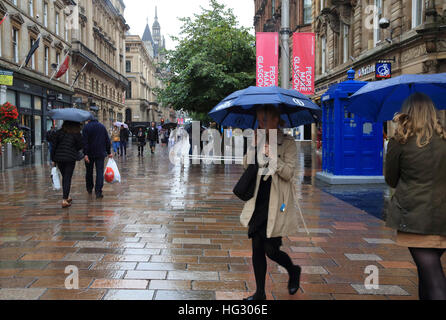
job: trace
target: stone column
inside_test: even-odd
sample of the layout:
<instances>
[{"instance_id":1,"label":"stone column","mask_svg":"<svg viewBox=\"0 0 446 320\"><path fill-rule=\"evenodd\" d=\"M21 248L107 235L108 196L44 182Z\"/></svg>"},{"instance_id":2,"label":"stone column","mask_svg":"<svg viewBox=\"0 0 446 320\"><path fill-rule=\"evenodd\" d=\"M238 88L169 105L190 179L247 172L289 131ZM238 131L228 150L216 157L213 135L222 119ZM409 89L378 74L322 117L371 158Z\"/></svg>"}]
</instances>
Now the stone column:
<instances>
[{"instance_id":1,"label":"stone column","mask_svg":"<svg viewBox=\"0 0 446 320\"><path fill-rule=\"evenodd\" d=\"M7 94L6 96L7 92L7 87L5 85L1 85L0 88L0 105L4 104L5 102L6 104L7 98Z\"/></svg>"}]
</instances>

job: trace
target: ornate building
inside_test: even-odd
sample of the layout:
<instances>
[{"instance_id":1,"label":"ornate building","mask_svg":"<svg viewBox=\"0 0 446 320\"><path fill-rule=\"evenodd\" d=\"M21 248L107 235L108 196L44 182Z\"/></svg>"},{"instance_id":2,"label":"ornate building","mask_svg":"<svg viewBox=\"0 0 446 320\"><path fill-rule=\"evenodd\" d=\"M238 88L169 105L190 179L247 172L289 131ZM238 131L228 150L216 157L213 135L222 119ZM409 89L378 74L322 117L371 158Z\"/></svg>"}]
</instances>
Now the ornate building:
<instances>
[{"instance_id":1,"label":"ornate building","mask_svg":"<svg viewBox=\"0 0 446 320\"><path fill-rule=\"evenodd\" d=\"M20 118L20 124L30 129L29 138L32 146L40 147L45 136L45 132L50 129L52 123L48 116L48 111L53 108L66 107L71 105L73 92L70 81L73 73L70 69L59 79L51 79L71 48L70 40L71 36L70 21L75 3L71 0L1 0L0 5L0 20L4 22L0 26L0 70L14 73L13 86L2 87L1 102L8 101L18 107ZM39 45L37 49L27 65L23 65L32 46L38 41Z\"/></svg>"},{"instance_id":2,"label":"ornate building","mask_svg":"<svg viewBox=\"0 0 446 320\"><path fill-rule=\"evenodd\" d=\"M375 81L375 63L382 61L391 62L391 75L433 73L446 72L446 0L432 0L426 1L414 0L322 0L314 3L313 10L315 15L314 28L317 35L316 80L316 97L317 101L330 85L345 80L347 70L353 68L356 72L356 79L364 81ZM389 131L393 130L389 122Z\"/></svg>"},{"instance_id":3,"label":"ornate building","mask_svg":"<svg viewBox=\"0 0 446 320\"><path fill-rule=\"evenodd\" d=\"M158 64L163 60L162 50L166 48L164 39L161 35L161 29L157 15L157 9L155 9L155 21L152 27L153 37L148 22L144 31L142 39L137 35L126 35L126 75L130 83L129 90L127 91L126 102L127 108L125 114L125 122L129 123L134 122L159 122L163 119L171 121L170 110L161 106L157 100L155 89L161 87L162 83L158 76Z\"/></svg>"},{"instance_id":4,"label":"ornate building","mask_svg":"<svg viewBox=\"0 0 446 320\"><path fill-rule=\"evenodd\" d=\"M125 33L130 29L123 16L125 6L123 0L78 0L77 13L73 24L72 43L73 69L72 74L76 75L86 65L85 69L80 74L74 87L75 91L74 102L77 106L96 111L99 119L109 129L115 121L123 121L125 109L125 96L129 83L125 76Z\"/></svg>"}]
</instances>

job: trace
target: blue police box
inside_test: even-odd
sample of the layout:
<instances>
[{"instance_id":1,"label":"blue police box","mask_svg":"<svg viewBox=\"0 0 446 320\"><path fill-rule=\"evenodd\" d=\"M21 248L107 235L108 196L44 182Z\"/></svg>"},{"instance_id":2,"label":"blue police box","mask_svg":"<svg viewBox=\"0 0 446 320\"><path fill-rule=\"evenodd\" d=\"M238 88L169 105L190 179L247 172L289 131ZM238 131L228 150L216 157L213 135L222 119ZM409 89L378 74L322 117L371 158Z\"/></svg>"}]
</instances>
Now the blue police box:
<instances>
[{"instance_id":1,"label":"blue police box","mask_svg":"<svg viewBox=\"0 0 446 320\"><path fill-rule=\"evenodd\" d=\"M322 163L322 172L317 173L317 178L330 184L355 184L384 183L383 168L383 123L373 123L348 111L348 98L368 82L355 81L355 71L351 69L347 72L348 80L331 86L321 98L323 114L322 123L323 142Z\"/></svg>"}]
</instances>

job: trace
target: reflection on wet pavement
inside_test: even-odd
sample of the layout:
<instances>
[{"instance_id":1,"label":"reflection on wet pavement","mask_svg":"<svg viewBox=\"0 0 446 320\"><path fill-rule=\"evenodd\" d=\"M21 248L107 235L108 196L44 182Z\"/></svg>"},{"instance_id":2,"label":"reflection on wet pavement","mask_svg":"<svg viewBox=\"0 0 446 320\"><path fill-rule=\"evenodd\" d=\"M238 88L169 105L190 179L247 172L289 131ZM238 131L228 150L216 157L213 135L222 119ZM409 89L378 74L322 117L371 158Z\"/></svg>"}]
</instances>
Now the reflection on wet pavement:
<instances>
[{"instance_id":1,"label":"reflection on wet pavement","mask_svg":"<svg viewBox=\"0 0 446 320\"><path fill-rule=\"evenodd\" d=\"M105 185L103 200L97 200L86 193L83 178L85 169L82 163L77 164L72 190L73 206L65 211L60 208L60 193L52 191L49 167L39 165L9 170L0 175L0 299L241 299L256 290L251 261L251 243L247 236L247 230L240 225L239 216L243 203L234 197L231 190L243 171L240 165L197 165L175 166L169 162L167 150L159 147L155 155L146 154L144 158L135 157L136 147L131 146L128 159L117 158L123 180L123 184ZM268 299L417 299L417 274L407 249L396 246L394 242L394 232L384 227L383 221L333 196L338 191L317 185L314 176L320 166L320 158L315 157L308 146L303 146L298 152L300 181L298 194L312 238L312 242L301 228L299 236L285 238L283 249L289 253L295 263L303 266L302 289L295 297L287 294L288 277L285 271L270 261L267 278ZM369 264L379 267L381 288L377 292L364 289L364 270ZM79 271L79 290L66 290L65 283L67 266L75 266Z\"/></svg>"}]
</instances>

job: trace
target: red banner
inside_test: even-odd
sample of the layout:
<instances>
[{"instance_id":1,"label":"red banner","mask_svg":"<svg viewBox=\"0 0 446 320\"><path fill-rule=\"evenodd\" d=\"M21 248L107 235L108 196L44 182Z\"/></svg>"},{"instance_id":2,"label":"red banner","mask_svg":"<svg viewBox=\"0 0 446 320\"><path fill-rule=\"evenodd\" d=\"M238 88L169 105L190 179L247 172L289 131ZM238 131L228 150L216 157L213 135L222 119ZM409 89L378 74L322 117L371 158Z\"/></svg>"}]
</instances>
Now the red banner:
<instances>
[{"instance_id":1,"label":"red banner","mask_svg":"<svg viewBox=\"0 0 446 320\"><path fill-rule=\"evenodd\" d=\"M271 32L263 33L261 32L256 34L256 57L257 61L256 66L256 85L259 87L263 87L278 86L278 57L279 37L278 33Z\"/></svg>"},{"instance_id":2,"label":"red banner","mask_svg":"<svg viewBox=\"0 0 446 320\"><path fill-rule=\"evenodd\" d=\"M298 91L303 94L310 95L314 94L315 63L315 33L294 33L293 38L293 89Z\"/></svg>"},{"instance_id":3,"label":"red banner","mask_svg":"<svg viewBox=\"0 0 446 320\"><path fill-rule=\"evenodd\" d=\"M68 71L70 59L68 55L63 63L60 67L55 77L57 79L61 77Z\"/></svg>"}]
</instances>

